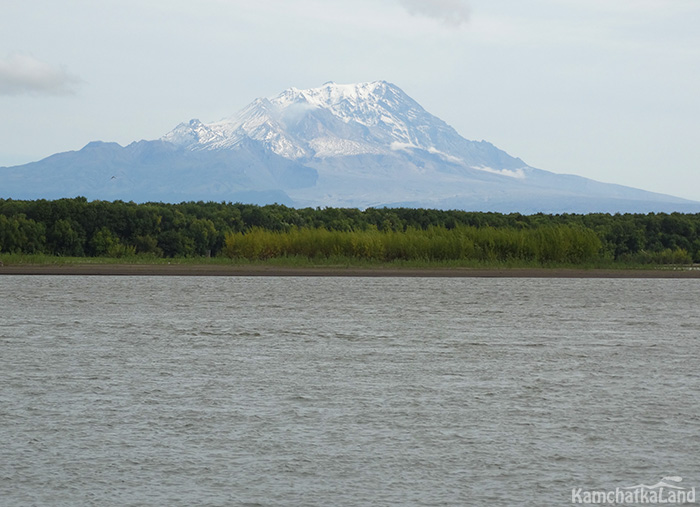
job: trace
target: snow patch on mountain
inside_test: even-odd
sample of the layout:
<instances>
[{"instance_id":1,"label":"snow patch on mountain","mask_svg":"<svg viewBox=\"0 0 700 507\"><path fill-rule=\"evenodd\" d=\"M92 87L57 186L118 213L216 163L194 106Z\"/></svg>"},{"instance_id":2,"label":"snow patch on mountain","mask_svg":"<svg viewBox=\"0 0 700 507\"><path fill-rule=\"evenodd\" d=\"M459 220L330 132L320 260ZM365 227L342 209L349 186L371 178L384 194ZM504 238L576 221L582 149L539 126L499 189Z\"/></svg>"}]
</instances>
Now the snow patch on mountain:
<instances>
[{"instance_id":1,"label":"snow patch on mountain","mask_svg":"<svg viewBox=\"0 0 700 507\"><path fill-rule=\"evenodd\" d=\"M496 169L486 166L470 166L474 169L495 174L506 176L513 178L520 179L526 179L525 168L513 169L515 170L507 169Z\"/></svg>"},{"instance_id":2,"label":"snow patch on mountain","mask_svg":"<svg viewBox=\"0 0 700 507\"><path fill-rule=\"evenodd\" d=\"M427 151L432 154L434 154L438 155L447 161L449 161L455 163L462 163L464 159L443 152L434 147L430 147Z\"/></svg>"},{"instance_id":3,"label":"snow patch on mountain","mask_svg":"<svg viewBox=\"0 0 700 507\"><path fill-rule=\"evenodd\" d=\"M344 156L351 156L367 154L373 154L378 155L386 152L378 147L370 144L351 140L334 137L324 137L310 140L308 144L314 150L314 157L323 158L338 156L341 154Z\"/></svg>"},{"instance_id":4,"label":"snow patch on mountain","mask_svg":"<svg viewBox=\"0 0 700 507\"><path fill-rule=\"evenodd\" d=\"M392 121L391 115L385 114L387 107L394 107L398 104L396 98L387 98L390 85L382 80L377 82L346 85L337 84L333 82L328 82L321 87L305 90L290 88L270 101L282 109L299 104L304 104L330 110L337 117L348 123L352 121L367 126L377 125L382 119Z\"/></svg>"}]
</instances>

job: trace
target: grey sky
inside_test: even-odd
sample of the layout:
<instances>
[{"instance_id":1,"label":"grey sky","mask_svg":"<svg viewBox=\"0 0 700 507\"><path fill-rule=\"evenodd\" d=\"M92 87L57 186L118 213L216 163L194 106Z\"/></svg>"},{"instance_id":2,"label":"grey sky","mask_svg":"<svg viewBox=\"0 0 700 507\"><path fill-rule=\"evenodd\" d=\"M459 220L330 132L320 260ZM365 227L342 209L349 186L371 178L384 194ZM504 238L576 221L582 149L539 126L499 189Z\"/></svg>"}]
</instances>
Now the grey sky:
<instances>
[{"instance_id":1,"label":"grey sky","mask_svg":"<svg viewBox=\"0 0 700 507\"><path fill-rule=\"evenodd\" d=\"M469 18L469 8L466 0L399 0L402 5L412 14L421 15L440 20L444 22L448 25L459 26L467 22Z\"/></svg>"},{"instance_id":2,"label":"grey sky","mask_svg":"<svg viewBox=\"0 0 700 507\"><path fill-rule=\"evenodd\" d=\"M484 139L533 166L700 200L700 146L696 138L700 128L700 29L700 2L694 0L447 0L203 0L34 0L4 4L0 25L0 166L27 163L61 151L79 149L92 140L116 141L123 145L139 139L155 139L192 117L211 122L233 114L259 96L273 96L290 87L316 87L329 80L346 83L383 79L394 83L469 139ZM23 58L34 71L21 71Z\"/></svg>"}]
</instances>

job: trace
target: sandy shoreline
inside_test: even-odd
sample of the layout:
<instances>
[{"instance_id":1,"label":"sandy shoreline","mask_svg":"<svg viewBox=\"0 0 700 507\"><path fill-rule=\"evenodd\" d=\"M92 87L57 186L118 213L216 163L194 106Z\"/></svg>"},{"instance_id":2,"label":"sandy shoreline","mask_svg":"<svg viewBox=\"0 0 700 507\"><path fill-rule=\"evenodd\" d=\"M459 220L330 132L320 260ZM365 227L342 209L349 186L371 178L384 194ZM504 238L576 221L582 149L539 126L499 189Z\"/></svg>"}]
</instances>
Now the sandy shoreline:
<instances>
[{"instance_id":1,"label":"sandy shoreline","mask_svg":"<svg viewBox=\"0 0 700 507\"><path fill-rule=\"evenodd\" d=\"M319 276L374 277L490 277L545 278L700 278L700 269L685 269L628 270L614 269L506 268L370 268L338 267L312 267L304 268L252 265L219 265L149 264L77 264L55 265L8 265L0 267L0 275L71 275L122 276Z\"/></svg>"}]
</instances>

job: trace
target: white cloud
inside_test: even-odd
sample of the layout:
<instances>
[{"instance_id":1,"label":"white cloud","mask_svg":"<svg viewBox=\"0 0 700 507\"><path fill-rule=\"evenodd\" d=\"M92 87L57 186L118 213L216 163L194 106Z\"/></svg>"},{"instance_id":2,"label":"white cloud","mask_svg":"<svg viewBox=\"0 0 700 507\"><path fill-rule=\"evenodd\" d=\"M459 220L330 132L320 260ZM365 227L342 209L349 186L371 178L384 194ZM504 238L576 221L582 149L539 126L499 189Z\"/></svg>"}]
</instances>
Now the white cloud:
<instances>
[{"instance_id":1,"label":"white cloud","mask_svg":"<svg viewBox=\"0 0 700 507\"><path fill-rule=\"evenodd\" d=\"M0 59L0 95L19 95L23 94L44 95L70 95L75 93L75 87L81 80L67 72L66 68L53 66L28 54L14 53L4 59Z\"/></svg>"},{"instance_id":2,"label":"white cloud","mask_svg":"<svg viewBox=\"0 0 700 507\"><path fill-rule=\"evenodd\" d=\"M408 12L414 15L420 15L440 20L450 26L457 27L465 23L469 20L470 10L466 0L398 0Z\"/></svg>"}]
</instances>

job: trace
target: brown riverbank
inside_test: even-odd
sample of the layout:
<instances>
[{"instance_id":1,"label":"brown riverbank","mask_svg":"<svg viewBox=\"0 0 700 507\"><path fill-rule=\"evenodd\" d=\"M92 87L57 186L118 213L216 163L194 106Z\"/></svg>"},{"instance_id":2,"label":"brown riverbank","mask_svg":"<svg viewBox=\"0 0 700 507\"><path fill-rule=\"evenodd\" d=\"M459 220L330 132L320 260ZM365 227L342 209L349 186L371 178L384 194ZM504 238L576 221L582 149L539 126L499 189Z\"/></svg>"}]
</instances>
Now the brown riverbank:
<instances>
[{"instance_id":1,"label":"brown riverbank","mask_svg":"<svg viewBox=\"0 0 700 507\"><path fill-rule=\"evenodd\" d=\"M60 265L23 264L0 266L0 275L91 275L114 276L336 276L359 277L507 277L530 278L700 278L700 269L590 269L536 268L387 268L383 267L371 268L339 267L288 267L257 265L167 264L66 264Z\"/></svg>"}]
</instances>

